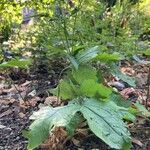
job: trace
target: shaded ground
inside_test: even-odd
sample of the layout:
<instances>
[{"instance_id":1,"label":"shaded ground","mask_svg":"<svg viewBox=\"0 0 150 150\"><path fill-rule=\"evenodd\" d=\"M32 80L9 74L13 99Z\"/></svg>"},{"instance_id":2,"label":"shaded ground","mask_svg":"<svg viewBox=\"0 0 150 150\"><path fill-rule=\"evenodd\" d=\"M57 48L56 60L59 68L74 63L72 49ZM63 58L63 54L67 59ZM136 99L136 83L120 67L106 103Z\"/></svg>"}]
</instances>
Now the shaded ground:
<instances>
[{"instance_id":1,"label":"shaded ground","mask_svg":"<svg viewBox=\"0 0 150 150\"><path fill-rule=\"evenodd\" d=\"M10 82L5 82L11 80L7 78L5 74L1 75L0 94L0 150L26 150L27 145L27 141L22 135L22 130L27 129L30 123L29 117L34 110L38 110L41 106L45 105L45 106L50 104L54 106L59 105L55 97L49 95L48 89L56 84L57 79L53 79L54 81L49 82L49 80L44 80L40 82L34 79L32 80L26 80L29 78L23 78L21 77L14 81ZM63 144L59 142L57 149L76 150L89 150L93 149L102 150L109 150L110 148L91 133L84 131L84 132L76 135L70 140L66 140ZM132 150L150 150L150 124L149 120L140 119L139 126L134 131L132 130L133 143ZM142 66L138 66L131 68L131 66L126 67L122 67L122 71L123 71L129 74L136 74L138 81L137 86L135 90L131 95L131 99L134 101L144 99L146 98L146 93L144 85L146 84L147 76L147 68L143 68ZM48 141L46 144L41 146L40 150L49 149L53 149L49 147ZM124 90L129 91L132 89L124 87ZM124 96L130 96L129 94ZM132 128L132 123L131 126Z\"/></svg>"}]
</instances>

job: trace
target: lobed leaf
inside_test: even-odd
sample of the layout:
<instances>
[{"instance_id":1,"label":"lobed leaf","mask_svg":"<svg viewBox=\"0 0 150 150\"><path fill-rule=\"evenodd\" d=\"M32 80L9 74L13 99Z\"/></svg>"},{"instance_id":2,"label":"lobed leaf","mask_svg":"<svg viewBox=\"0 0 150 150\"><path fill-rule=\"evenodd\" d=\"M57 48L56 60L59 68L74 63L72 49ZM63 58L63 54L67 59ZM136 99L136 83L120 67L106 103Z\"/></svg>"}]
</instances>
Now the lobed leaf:
<instances>
[{"instance_id":1,"label":"lobed leaf","mask_svg":"<svg viewBox=\"0 0 150 150\"><path fill-rule=\"evenodd\" d=\"M147 49L144 53L145 55L150 56L150 49Z\"/></svg>"},{"instance_id":2,"label":"lobed leaf","mask_svg":"<svg viewBox=\"0 0 150 150\"><path fill-rule=\"evenodd\" d=\"M99 102L93 99L85 99L85 101L84 105L81 109L81 111L83 114L83 115L87 120L89 126L93 133L101 139L112 148L118 149L122 149L125 145L129 147L130 147L130 134L126 127L125 123L122 120L123 116L125 115L125 109L122 107L118 107L115 103L111 101L107 102ZM124 113L122 113L122 109L123 111Z\"/></svg>"},{"instance_id":3,"label":"lobed leaf","mask_svg":"<svg viewBox=\"0 0 150 150\"><path fill-rule=\"evenodd\" d=\"M107 102L101 102L91 98L85 98L81 100L77 99L71 102L66 106L54 108L48 107L43 108L39 111L35 113L31 116L31 119L36 120L31 124L30 129L30 130L26 136L28 139L29 137L29 142L28 149L32 149L36 147L42 143L47 137L48 139L49 132L50 132L56 127L63 126L67 128L70 132L71 133L73 133L76 126L80 119L77 117L79 117L77 111L78 112L82 113L84 118L86 119L89 126L92 132L101 139L112 148L121 149L125 148L124 149L128 150L130 146L130 135L127 129L125 124L122 120L123 117L126 113L126 109L122 107L118 107L115 103L111 101Z\"/></svg>"},{"instance_id":4,"label":"lobed leaf","mask_svg":"<svg viewBox=\"0 0 150 150\"><path fill-rule=\"evenodd\" d=\"M45 107L40 110L39 111L34 113L30 118L30 119L35 120L31 125L29 129L30 129L29 132L26 133L25 136L29 140L28 149L32 149L36 148L36 147L44 142L48 137L50 132L54 127L59 126L66 126L70 123L72 118L73 118L80 106L78 105L71 104L67 106L54 108L50 107Z\"/></svg>"}]
</instances>

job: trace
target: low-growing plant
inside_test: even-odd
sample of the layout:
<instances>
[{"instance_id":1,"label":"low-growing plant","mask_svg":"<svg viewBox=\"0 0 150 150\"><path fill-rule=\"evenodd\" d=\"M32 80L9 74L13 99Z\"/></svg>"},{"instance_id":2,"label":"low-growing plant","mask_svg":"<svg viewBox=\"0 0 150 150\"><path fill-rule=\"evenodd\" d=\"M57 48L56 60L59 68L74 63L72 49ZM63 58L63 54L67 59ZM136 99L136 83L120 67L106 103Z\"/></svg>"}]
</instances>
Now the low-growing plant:
<instances>
[{"instance_id":1,"label":"low-growing plant","mask_svg":"<svg viewBox=\"0 0 150 150\"><path fill-rule=\"evenodd\" d=\"M130 132L128 131L126 121L135 121L135 115L144 115L148 117L150 116L148 111L139 104L137 102L133 108L131 104L132 103L123 101L121 97L105 82L105 74L116 76L131 86L135 86L135 80L132 78L120 72L117 62L137 53L139 49L137 45L138 39L140 34L135 32L132 22L132 18L136 18L131 12L135 10L131 3L127 1L118 1L112 4L113 7L107 7L111 4L106 5L103 1L79 0L70 1L62 0L44 0L42 4L41 1L34 0L12 4L18 6L18 10L24 7L29 7L36 10L34 16L35 19L34 24L30 29L35 28L31 32L27 32L24 37L29 41L31 40L31 47L30 47L34 60L44 58L56 56L64 57L70 64L66 69L65 67L66 74L63 79L60 80L57 88L50 91L62 100L67 101L67 105L54 108L52 107L45 107L34 113L30 118L35 121L32 123L28 132L24 132L24 134L29 140L28 149L34 149L47 139L48 137L56 127L65 127L68 135L73 136L78 124L80 124L85 119L89 127L92 132L112 148L127 150L131 148L131 139ZM30 61L22 61L18 59L16 60L11 60L6 63L1 64L0 68L17 66L19 67L23 67L30 64ZM8 12L4 20L9 21L9 17ZM96 65L100 65L100 69L97 69ZM11 8L13 6L6 3ZM27 35L32 35L31 38ZM144 52L149 54L149 51ZM101 66L104 66L103 70ZM136 19L134 21L136 24ZM147 24L145 28L147 29Z\"/></svg>"},{"instance_id":2,"label":"low-growing plant","mask_svg":"<svg viewBox=\"0 0 150 150\"><path fill-rule=\"evenodd\" d=\"M135 121L135 116L140 114L150 118L150 113L142 106L140 104L136 103L134 107L131 106L131 102L123 100L118 94L113 91L113 89L105 85L104 81L100 73L93 66L86 62L84 62L86 57L93 59L92 55L88 55L87 50L82 57L78 58L78 67L75 65L69 69L66 76L60 82L57 88L51 90L51 94L52 93L68 103L67 105L62 106L54 108L49 106L41 108L38 112L33 113L30 119L34 120L30 127L30 129L28 132L24 132L25 137L29 139L28 149L33 149L44 142L53 131L57 127L65 127L66 130L69 136L73 136L78 125L85 119L91 131L98 137L111 147L111 148L127 150L131 148L131 138L130 133L127 128L127 124L122 120ZM115 57L109 56L105 57L105 61L110 60L114 61ZM101 54L97 54L96 58L100 58Z\"/></svg>"}]
</instances>

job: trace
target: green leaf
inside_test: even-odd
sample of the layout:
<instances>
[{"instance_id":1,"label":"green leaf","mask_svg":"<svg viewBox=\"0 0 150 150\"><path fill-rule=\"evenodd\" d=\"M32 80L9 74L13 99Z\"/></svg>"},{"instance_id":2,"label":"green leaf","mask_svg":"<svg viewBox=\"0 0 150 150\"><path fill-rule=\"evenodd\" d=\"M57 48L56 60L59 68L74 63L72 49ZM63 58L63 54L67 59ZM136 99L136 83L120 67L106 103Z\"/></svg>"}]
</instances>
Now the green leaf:
<instances>
[{"instance_id":1,"label":"green leaf","mask_svg":"<svg viewBox=\"0 0 150 150\"><path fill-rule=\"evenodd\" d=\"M135 87L136 86L135 81L136 80L132 77L130 77L127 75L122 73L117 66L113 66L111 69L111 74L117 77L123 81L129 84L130 86Z\"/></svg>"},{"instance_id":2,"label":"green leaf","mask_svg":"<svg viewBox=\"0 0 150 150\"><path fill-rule=\"evenodd\" d=\"M79 70L74 70L72 73L73 78L80 84L85 80L89 79L93 79L95 81L99 80L97 78L97 73L95 69L89 66L83 65L85 66L81 66L77 69Z\"/></svg>"},{"instance_id":3,"label":"green leaf","mask_svg":"<svg viewBox=\"0 0 150 150\"><path fill-rule=\"evenodd\" d=\"M77 87L76 89L75 85L71 84L71 81L67 80L61 80L57 88L50 90L51 93L57 96L58 96L64 100L69 100L75 98L77 94L76 91L77 93Z\"/></svg>"},{"instance_id":4,"label":"green leaf","mask_svg":"<svg viewBox=\"0 0 150 150\"><path fill-rule=\"evenodd\" d=\"M107 98L109 95L110 97L110 95L112 92L111 88L109 88L103 85L104 84L99 84L98 89L98 94L104 98Z\"/></svg>"},{"instance_id":5,"label":"green leaf","mask_svg":"<svg viewBox=\"0 0 150 150\"><path fill-rule=\"evenodd\" d=\"M128 112L124 117L124 119L128 121L135 122L136 118L135 115L131 114L133 113Z\"/></svg>"},{"instance_id":6,"label":"green leaf","mask_svg":"<svg viewBox=\"0 0 150 150\"><path fill-rule=\"evenodd\" d=\"M98 96L102 98L107 98L112 92L112 90L111 89L107 87L102 84L100 84L95 81L91 79L87 79L89 80L84 80L82 84L81 85L80 90L83 96L91 97L95 97Z\"/></svg>"},{"instance_id":7,"label":"green leaf","mask_svg":"<svg viewBox=\"0 0 150 150\"><path fill-rule=\"evenodd\" d=\"M3 62L5 63L0 64L0 68L4 68L13 67L26 68L27 68L27 66L31 64L31 60L27 59L29 60L15 59L13 59L7 62Z\"/></svg>"},{"instance_id":8,"label":"green leaf","mask_svg":"<svg viewBox=\"0 0 150 150\"><path fill-rule=\"evenodd\" d=\"M110 97L111 98L109 99L117 104L117 106L124 107L128 109L128 111L123 118L128 121L130 121L134 122L136 119L135 114L130 111L130 110L132 103L130 101L126 100L123 99L121 95L113 93L112 93Z\"/></svg>"},{"instance_id":9,"label":"green leaf","mask_svg":"<svg viewBox=\"0 0 150 150\"><path fill-rule=\"evenodd\" d=\"M150 56L150 49L147 49L144 53L145 55Z\"/></svg>"},{"instance_id":10,"label":"green leaf","mask_svg":"<svg viewBox=\"0 0 150 150\"><path fill-rule=\"evenodd\" d=\"M71 121L66 125L66 129L69 135L72 136L74 135L75 130L78 126L83 120L83 116L78 112L72 117L73 118L69 120Z\"/></svg>"},{"instance_id":11,"label":"green leaf","mask_svg":"<svg viewBox=\"0 0 150 150\"><path fill-rule=\"evenodd\" d=\"M150 113L143 105L138 102L137 102L133 105L135 105L139 112L143 115L147 117L150 117Z\"/></svg>"},{"instance_id":12,"label":"green leaf","mask_svg":"<svg viewBox=\"0 0 150 150\"><path fill-rule=\"evenodd\" d=\"M121 149L125 146L123 145L129 146L130 140L130 135L127 129L125 124L122 120L122 119L126 112L125 111L126 109L122 107L118 107L115 103L111 101L107 102L101 102L94 99L85 98L81 100L77 99L72 101L67 105L62 107L51 108L53 107L45 107L40 110L32 115L30 119L34 120L30 127L30 131L26 134L26 136L29 140L29 142L28 149L32 149L36 147L42 143L46 138L48 138L50 131L51 131L56 127L62 126L67 128L68 129L73 133L77 124L80 120L77 115L80 114L76 112L81 112L86 120L90 128L95 134L97 136L107 143L111 148ZM70 130L68 127L70 124Z\"/></svg>"},{"instance_id":13,"label":"green leaf","mask_svg":"<svg viewBox=\"0 0 150 150\"><path fill-rule=\"evenodd\" d=\"M98 91L99 85L97 82L91 79L87 79L89 80L84 80L82 84L81 82L81 85L80 90L82 94L88 97L94 97Z\"/></svg>"},{"instance_id":14,"label":"green leaf","mask_svg":"<svg viewBox=\"0 0 150 150\"><path fill-rule=\"evenodd\" d=\"M93 47L87 50L79 52L76 56L77 61L81 64L82 64L86 63L90 61L98 55L99 51L99 47L98 46L94 46L96 47Z\"/></svg>"},{"instance_id":15,"label":"green leaf","mask_svg":"<svg viewBox=\"0 0 150 150\"><path fill-rule=\"evenodd\" d=\"M62 107L53 108L49 107L45 107L40 110L39 111L34 113L29 119L36 120L31 124L29 132L25 134L29 141L28 148L29 149L33 149L40 145L43 142L48 138L49 134L50 131L57 126L67 126L70 122L72 118L73 118L80 106L78 105L70 104L70 105Z\"/></svg>"},{"instance_id":16,"label":"green leaf","mask_svg":"<svg viewBox=\"0 0 150 150\"><path fill-rule=\"evenodd\" d=\"M101 139L112 148L118 149L122 149L124 145L128 144L129 148L130 147L129 142L130 144L130 134L126 127L125 123L122 120L122 119L125 114L125 108L121 107L118 107L114 102L110 101L106 102L102 102L92 99L85 99L83 106L81 108L81 112L82 112L85 119L87 119L88 124L93 133ZM123 109L123 113L122 111Z\"/></svg>"},{"instance_id":17,"label":"green leaf","mask_svg":"<svg viewBox=\"0 0 150 150\"><path fill-rule=\"evenodd\" d=\"M77 71L79 64L75 58L71 56L68 56L69 59L71 63Z\"/></svg>"},{"instance_id":18,"label":"green leaf","mask_svg":"<svg viewBox=\"0 0 150 150\"><path fill-rule=\"evenodd\" d=\"M128 100L124 100L122 96L118 94L114 93L112 93L110 97L110 100L116 103L117 105L118 106L128 108L132 105L131 101Z\"/></svg>"},{"instance_id":19,"label":"green leaf","mask_svg":"<svg viewBox=\"0 0 150 150\"><path fill-rule=\"evenodd\" d=\"M121 60L121 58L119 54L117 54L113 53L115 54L103 53L101 54L99 54L96 58L96 60L105 61L103 62L112 61L116 61Z\"/></svg>"}]
</instances>

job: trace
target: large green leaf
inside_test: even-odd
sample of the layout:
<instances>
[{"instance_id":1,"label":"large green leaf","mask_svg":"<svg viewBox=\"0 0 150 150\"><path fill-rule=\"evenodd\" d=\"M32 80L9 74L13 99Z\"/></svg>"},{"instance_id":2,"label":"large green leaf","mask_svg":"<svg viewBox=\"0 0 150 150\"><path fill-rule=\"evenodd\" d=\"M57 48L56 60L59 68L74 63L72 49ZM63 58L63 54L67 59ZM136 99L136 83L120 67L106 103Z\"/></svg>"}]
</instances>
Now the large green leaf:
<instances>
[{"instance_id":1,"label":"large green leaf","mask_svg":"<svg viewBox=\"0 0 150 150\"><path fill-rule=\"evenodd\" d=\"M84 98L82 100L77 99L70 102L68 105L61 107L54 108L50 107L46 107L35 113L31 116L31 119L36 120L30 125L30 130L26 136L29 140L29 144L28 149L32 149L36 147L42 143L48 136L50 132L50 131L54 129L54 127L63 126L67 127L68 130L72 132L73 133L75 127L77 122L79 122L79 120L78 115L76 119L77 112L78 112L82 113L88 124L91 130L97 136L110 146L112 148L121 149L125 146L129 147L130 139L130 135L127 129L125 124L122 120L122 119L125 114L126 109L122 107L118 107L115 103L111 101L107 102L101 102L94 99ZM68 128L69 124L71 128ZM126 150L130 149L126 148Z\"/></svg>"},{"instance_id":2,"label":"large green leaf","mask_svg":"<svg viewBox=\"0 0 150 150\"><path fill-rule=\"evenodd\" d=\"M112 93L110 97L110 100L116 103L118 105L116 106L124 107L128 109L128 111L123 118L128 121L130 121L134 122L136 119L135 114L130 111L132 103L130 103L132 102L128 100L124 100L122 96L118 94Z\"/></svg>"},{"instance_id":3,"label":"large green leaf","mask_svg":"<svg viewBox=\"0 0 150 150\"><path fill-rule=\"evenodd\" d=\"M132 102L128 100L124 100L122 96L116 93L112 93L110 97L110 100L116 103L117 105L118 106L128 108L132 105Z\"/></svg>"},{"instance_id":4,"label":"large green leaf","mask_svg":"<svg viewBox=\"0 0 150 150\"><path fill-rule=\"evenodd\" d=\"M72 118L73 118L80 106L78 105L71 104L67 106L54 108L50 107L45 107L40 110L39 111L34 113L30 118L30 119L35 120L31 125L30 127L30 131L26 133L25 134L25 138L26 136L29 140L28 149L33 149L39 145L47 139L49 135L49 133L54 127L59 126L66 126L70 123Z\"/></svg>"},{"instance_id":5,"label":"large green leaf","mask_svg":"<svg viewBox=\"0 0 150 150\"><path fill-rule=\"evenodd\" d=\"M0 64L0 68L4 68L13 67L26 68L27 68L27 66L31 64L31 60L27 59L29 60L15 59L13 59L7 62L3 62L5 63Z\"/></svg>"},{"instance_id":6,"label":"large green leaf","mask_svg":"<svg viewBox=\"0 0 150 150\"><path fill-rule=\"evenodd\" d=\"M110 146L111 148L122 149L123 149L124 145L129 145L130 141L130 134L127 129L125 124L122 120L122 119L125 114L125 109L122 107L118 107L115 103L111 101L107 102L99 102L93 99L85 99L83 106L80 111L84 114L83 115L87 120L88 124L90 128L94 133L97 136ZM123 111L124 113L121 112Z\"/></svg>"}]
</instances>

